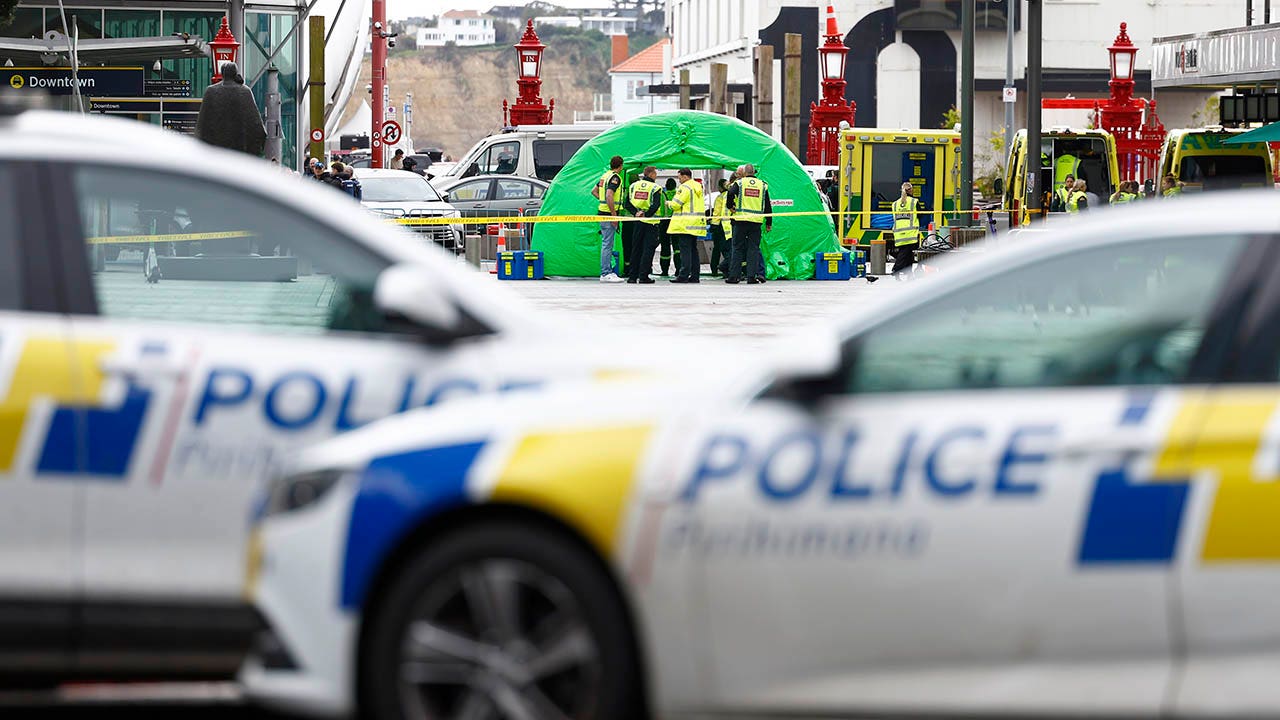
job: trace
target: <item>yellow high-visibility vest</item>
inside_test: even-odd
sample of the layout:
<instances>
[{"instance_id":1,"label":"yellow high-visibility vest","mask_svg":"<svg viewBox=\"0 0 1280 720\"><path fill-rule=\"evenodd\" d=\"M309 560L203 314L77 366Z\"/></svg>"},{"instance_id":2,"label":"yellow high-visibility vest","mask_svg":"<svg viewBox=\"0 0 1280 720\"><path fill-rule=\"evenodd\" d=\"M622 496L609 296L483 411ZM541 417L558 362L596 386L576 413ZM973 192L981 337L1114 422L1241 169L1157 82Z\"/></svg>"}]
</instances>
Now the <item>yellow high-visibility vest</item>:
<instances>
[{"instance_id":1,"label":"yellow high-visibility vest","mask_svg":"<svg viewBox=\"0 0 1280 720\"><path fill-rule=\"evenodd\" d=\"M619 177L619 189L621 189L621 179L617 172L612 170L608 170L602 176L595 187L598 189L598 212L603 213L609 213L609 208L607 198L608 187L612 177ZM615 208L621 205L615 192Z\"/></svg>"},{"instance_id":2,"label":"yellow high-visibility vest","mask_svg":"<svg viewBox=\"0 0 1280 720\"><path fill-rule=\"evenodd\" d=\"M643 177L632 183L628 190L631 203L635 208L644 212L649 210L655 198L659 197L659 186ZM659 219L643 219L642 222L653 225L658 225Z\"/></svg>"},{"instance_id":3,"label":"yellow high-visibility vest","mask_svg":"<svg viewBox=\"0 0 1280 720\"><path fill-rule=\"evenodd\" d=\"M762 223L764 219L761 215L764 211L764 197L767 190L767 183L753 176L740 179L737 183L739 187L734 220L742 222Z\"/></svg>"},{"instance_id":4,"label":"yellow high-visibility vest","mask_svg":"<svg viewBox=\"0 0 1280 720\"><path fill-rule=\"evenodd\" d=\"M903 246L917 243L919 239L918 223L916 213L918 206L918 200L911 196L893 201L891 206L894 220L893 231L895 246Z\"/></svg>"},{"instance_id":5,"label":"yellow high-visibility vest","mask_svg":"<svg viewBox=\"0 0 1280 720\"><path fill-rule=\"evenodd\" d=\"M683 234L701 236L705 234L705 217L704 212L705 202L701 186L691 179L678 186L673 199L667 202L668 206L672 208L673 213L668 232L670 234Z\"/></svg>"},{"instance_id":6,"label":"yellow high-visibility vest","mask_svg":"<svg viewBox=\"0 0 1280 720\"><path fill-rule=\"evenodd\" d=\"M726 215L727 190L718 194L713 204L712 215L721 219L717 221L727 236L731 233L731 221Z\"/></svg>"}]
</instances>

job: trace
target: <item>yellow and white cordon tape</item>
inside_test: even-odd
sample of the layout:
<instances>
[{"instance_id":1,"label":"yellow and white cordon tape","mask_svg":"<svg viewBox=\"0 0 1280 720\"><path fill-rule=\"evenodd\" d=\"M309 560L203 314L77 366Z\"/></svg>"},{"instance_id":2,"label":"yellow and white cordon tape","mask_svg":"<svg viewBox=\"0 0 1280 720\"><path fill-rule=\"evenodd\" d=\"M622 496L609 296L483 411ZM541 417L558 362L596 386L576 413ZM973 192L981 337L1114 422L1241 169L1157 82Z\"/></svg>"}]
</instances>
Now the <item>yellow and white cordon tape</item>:
<instances>
[{"instance_id":1,"label":"yellow and white cordon tape","mask_svg":"<svg viewBox=\"0 0 1280 720\"><path fill-rule=\"evenodd\" d=\"M91 237L86 239L88 244L127 244L190 241L209 240L248 237L254 237L254 233L246 231L223 231L217 232L174 234L140 235L110 236Z\"/></svg>"},{"instance_id":2,"label":"yellow and white cordon tape","mask_svg":"<svg viewBox=\"0 0 1280 720\"><path fill-rule=\"evenodd\" d=\"M392 218L387 221L396 224L410 226L510 224L569 223L634 222L671 219L668 217L649 217L582 215L569 215L543 216L478 217L467 218L455 217L409 218ZM844 216L858 215L865 218L874 215L893 215L893 211L796 211L792 212L758 213L754 217L767 218L839 215ZM988 212L983 210L957 211L953 210L933 211L915 211L919 215L932 215L936 212L946 215L962 215L968 212ZM735 219L735 216L699 216L705 221L717 222ZM991 212L1003 212L996 209Z\"/></svg>"}]
</instances>

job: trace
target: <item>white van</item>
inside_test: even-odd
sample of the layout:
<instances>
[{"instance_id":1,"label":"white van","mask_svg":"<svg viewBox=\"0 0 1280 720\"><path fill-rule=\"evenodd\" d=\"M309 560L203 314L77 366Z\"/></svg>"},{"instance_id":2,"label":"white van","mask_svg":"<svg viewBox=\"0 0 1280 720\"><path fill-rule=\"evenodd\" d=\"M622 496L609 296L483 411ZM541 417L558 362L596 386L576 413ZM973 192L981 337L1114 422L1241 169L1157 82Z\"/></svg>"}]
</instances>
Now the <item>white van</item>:
<instances>
[{"instance_id":1,"label":"white van","mask_svg":"<svg viewBox=\"0 0 1280 720\"><path fill-rule=\"evenodd\" d=\"M502 174L530 177L551 181L577 150L594 137L613 127L612 123L584 123L571 125L526 126L506 128L481 140L451 169L439 178L443 180L468 177L475 175Z\"/></svg>"}]
</instances>

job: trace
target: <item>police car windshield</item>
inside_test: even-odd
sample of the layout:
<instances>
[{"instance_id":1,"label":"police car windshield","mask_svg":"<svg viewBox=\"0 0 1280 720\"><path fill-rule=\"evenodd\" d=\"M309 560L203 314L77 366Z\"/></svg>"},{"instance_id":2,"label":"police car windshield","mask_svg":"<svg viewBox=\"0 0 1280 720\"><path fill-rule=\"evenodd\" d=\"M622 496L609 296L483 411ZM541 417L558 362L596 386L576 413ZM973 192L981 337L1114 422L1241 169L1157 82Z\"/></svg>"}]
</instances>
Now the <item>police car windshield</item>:
<instances>
[{"instance_id":1,"label":"police car windshield","mask_svg":"<svg viewBox=\"0 0 1280 720\"><path fill-rule=\"evenodd\" d=\"M406 173L406 177L390 177L360 178L363 202L431 202L440 201L441 197L427 181L420 176Z\"/></svg>"}]
</instances>

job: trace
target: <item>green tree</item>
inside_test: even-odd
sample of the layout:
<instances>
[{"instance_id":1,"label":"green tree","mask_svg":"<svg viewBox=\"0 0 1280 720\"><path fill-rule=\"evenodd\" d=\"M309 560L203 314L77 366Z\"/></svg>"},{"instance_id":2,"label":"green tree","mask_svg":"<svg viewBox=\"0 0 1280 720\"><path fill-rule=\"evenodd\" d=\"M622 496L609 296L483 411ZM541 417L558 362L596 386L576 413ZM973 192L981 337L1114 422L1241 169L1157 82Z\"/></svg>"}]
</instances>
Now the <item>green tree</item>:
<instances>
[{"instance_id":1,"label":"green tree","mask_svg":"<svg viewBox=\"0 0 1280 720\"><path fill-rule=\"evenodd\" d=\"M14 21L14 12L19 0L0 0L0 28L9 26Z\"/></svg>"}]
</instances>

